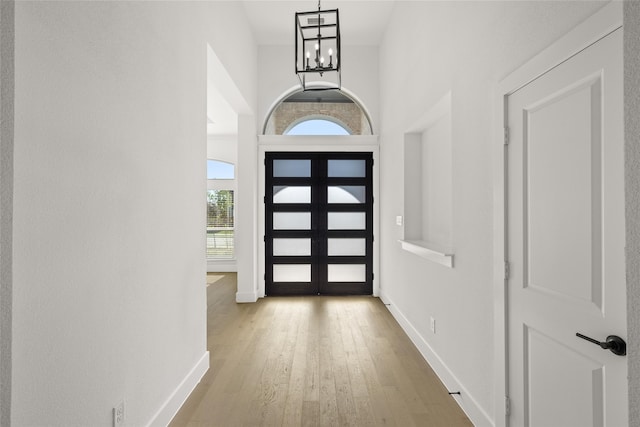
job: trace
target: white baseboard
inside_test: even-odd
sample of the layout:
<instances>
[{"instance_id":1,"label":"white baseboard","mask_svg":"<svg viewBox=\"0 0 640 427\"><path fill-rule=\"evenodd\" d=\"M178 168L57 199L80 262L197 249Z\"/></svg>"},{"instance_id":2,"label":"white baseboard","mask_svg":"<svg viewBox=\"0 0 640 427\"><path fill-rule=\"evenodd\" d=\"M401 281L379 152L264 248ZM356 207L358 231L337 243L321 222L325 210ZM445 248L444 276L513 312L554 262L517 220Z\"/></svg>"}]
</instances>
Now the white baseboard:
<instances>
[{"instance_id":1,"label":"white baseboard","mask_svg":"<svg viewBox=\"0 0 640 427\"><path fill-rule=\"evenodd\" d=\"M464 386L460 383L456 377L444 362L430 346L424 338L405 316L395 304L382 292L380 298L385 304L394 317L442 382L449 391L459 391L462 393L453 397L461 408L476 427L493 427L494 424L489 415L479 406L477 402Z\"/></svg>"},{"instance_id":2,"label":"white baseboard","mask_svg":"<svg viewBox=\"0 0 640 427\"><path fill-rule=\"evenodd\" d=\"M200 381L209 368L209 353L207 350L201 358L186 376L159 410L147 425L147 427L165 427L170 423L191 393Z\"/></svg>"},{"instance_id":3,"label":"white baseboard","mask_svg":"<svg viewBox=\"0 0 640 427\"><path fill-rule=\"evenodd\" d=\"M256 292L237 292L236 295L236 302L239 303L254 303L257 301L258 297Z\"/></svg>"}]
</instances>

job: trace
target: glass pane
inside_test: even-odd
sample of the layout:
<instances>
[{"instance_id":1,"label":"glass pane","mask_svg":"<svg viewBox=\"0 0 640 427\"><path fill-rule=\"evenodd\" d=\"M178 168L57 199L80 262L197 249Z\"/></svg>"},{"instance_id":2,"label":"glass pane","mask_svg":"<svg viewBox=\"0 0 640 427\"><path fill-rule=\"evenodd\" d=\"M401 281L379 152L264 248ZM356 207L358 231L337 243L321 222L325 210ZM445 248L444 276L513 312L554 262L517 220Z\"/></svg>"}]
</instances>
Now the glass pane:
<instances>
[{"instance_id":1,"label":"glass pane","mask_svg":"<svg viewBox=\"0 0 640 427\"><path fill-rule=\"evenodd\" d=\"M366 177L366 160L351 159L346 160L328 160L328 177Z\"/></svg>"},{"instance_id":2,"label":"glass pane","mask_svg":"<svg viewBox=\"0 0 640 427\"><path fill-rule=\"evenodd\" d=\"M346 238L328 238L328 256L366 256L366 240L361 238L354 238L350 239Z\"/></svg>"},{"instance_id":3,"label":"glass pane","mask_svg":"<svg viewBox=\"0 0 640 427\"><path fill-rule=\"evenodd\" d=\"M311 212L273 212L273 230L309 230L311 227Z\"/></svg>"},{"instance_id":4,"label":"glass pane","mask_svg":"<svg viewBox=\"0 0 640 427\"><path fill-rule=\"evenodd\" d=\"M311 203L311 187L285 186L273 186L273 203Z\"/></svg>"},{"instance_id":5,"label":"glass pane","mask_svg":"<svg viewBox=\"0 0 640 427\"><path fill-rule=\"evenodd\" d=\"M311 282L311 264L273 264L273 282Z\"/></svg>"},{"instance_id":6,"label":"glass pane","mask_svg":"<svg viewBox=\"0 0 640 427\"><path fill-rule=\"evenodd\" d=\"M273 240L273 256L311 256L311 239L307 238L277 238Z\"/></svg>"},{"instance_id":7,"label":"glass pane","mask_svg":"<svg viewBox=\"0 0 640 427\"><path fill-rule=\"evenodd\" d=\"M366 190L365 186L329 186L327 190L328 192L328 203L366 203Z\"/></svg>"},{"instance_id":8,"label":"glass pane","mask_svg":"<svg viewBox=\"0 0 640 427\"><path fill-rule=\"evenodd\" d=\"M328 264L328 282L366 282L366 266L363 264Z\"/></svg>"},{"instance_id":9,"label":"glass pane","mask_svg":"<svg viewBox=\"0 0 640 427\"><path fill-rule=\"evenodd\" d=\"M224 230L220 230L207 228L207 236L206 240L207 246L206 251L207 259L233 259L234 255L234 229Z\"/></svg>"},{"instance_id":10,"label":"glass pane","mask_svg":"<svg viewBox=\"0 0 640 427\"><path fill-rule=\"evenodd\" d=\"M232 180L235 176L234 169L234 165L235 164L216 160L207 160L207 179L227 179Z\"/></svg>"},{"instance_id":11,"label":"glass pane","mask_svg":"<svg viewBox=\"0 0 640 427\"><path fill-rule=\"evenodd\" d=\"M206 242L207 242L206 253L208 259L232 259L234 256L234 194L233 190L207 190L207 209Z\"/></svg>"},{"instance_id":12,"label":"glass pane","mask_svg":"<svg viewBox=\"0 0 640 427\"><path fill-rule=\"evenodd\" d=\"M364 230L366 227L366 212L328 212L328 230Z\"/></svg>"},{"instance_id":13,"label":"glass pane","mask_svg":"<svg viewBox=\"0 0 640 427\"><path fill-rule=\"evenodd\" d=\"M349 132L342 126L336 123L321 119L313 119L304 121L294 126L285 134L289 135L349 135Z\"/></svg>"},{"instance_id":14,"label":"glass pane","mask_svg":"<svg viewBox=\"0 0 640 427\"><path fill-rule=\"evenodd\" d=\"M273 161L273 177L311 177L311 160L305 159L282 159Z\"/></svg>"}]
</instances>

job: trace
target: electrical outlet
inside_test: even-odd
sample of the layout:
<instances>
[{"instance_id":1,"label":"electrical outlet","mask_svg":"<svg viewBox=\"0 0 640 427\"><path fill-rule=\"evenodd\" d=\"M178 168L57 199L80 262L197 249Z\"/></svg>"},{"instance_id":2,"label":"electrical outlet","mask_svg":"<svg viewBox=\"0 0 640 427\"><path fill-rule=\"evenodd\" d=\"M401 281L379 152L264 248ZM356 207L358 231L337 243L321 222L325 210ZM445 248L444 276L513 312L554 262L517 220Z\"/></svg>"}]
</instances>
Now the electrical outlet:
<instances>
[{"instance_id":1,"label":"electrical outlet","mask_svg":"<svg viewBox=\"0 0 640 427\"><path fill-rule=\"evenodd\" d=\"M113 408L113 427L120 427L124 425L124 419L125 415L124 408L124 401L121 401L117 406Z\"/></svg>"},{"instance_id":2,"label":"electrical outlet","mask_svg":"<svg viewBox=\"0 0 640 427\"><path fill-rule=\"evenodd\" d=\"M403 225L403 216L396 216L396 225L401 226Z\"/></svg>"},{"instance_id":3,"label":"electrical outlet","mask_svg":"<svg viewBox=\"0 0 640 427\"><path fill-rule=\"evenodd\" d=\"M436 332L436 326L435 319L432 317L430 317L430 328L432 333L435 334Z\"/></svg>"}]
</instances>

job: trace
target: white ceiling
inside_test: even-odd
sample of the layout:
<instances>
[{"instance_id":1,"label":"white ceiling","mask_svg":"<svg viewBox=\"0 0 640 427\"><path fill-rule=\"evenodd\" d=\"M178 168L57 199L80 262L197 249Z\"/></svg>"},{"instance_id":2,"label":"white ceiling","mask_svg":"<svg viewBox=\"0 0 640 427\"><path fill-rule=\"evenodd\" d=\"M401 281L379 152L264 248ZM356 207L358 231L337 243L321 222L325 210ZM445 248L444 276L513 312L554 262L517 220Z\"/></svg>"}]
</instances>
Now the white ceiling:
<instances>
[{"instance_id":1,"label":"white ceiling","mask_svg":"<svg viewBox=\"0 0 640 427\"><path fill-rule=\"evenodd\" d=\"M394 0L377 0L373 1L357 0L322 0L321 9L339 9L342 45L378 45L381 41L393 8ZM314 0L282 0L278 1L262 0L243 0L243 4L257 43L261 45L294 45L294 22L295 12L317 11L318 3Z\"/></svg>"}]
</instances>

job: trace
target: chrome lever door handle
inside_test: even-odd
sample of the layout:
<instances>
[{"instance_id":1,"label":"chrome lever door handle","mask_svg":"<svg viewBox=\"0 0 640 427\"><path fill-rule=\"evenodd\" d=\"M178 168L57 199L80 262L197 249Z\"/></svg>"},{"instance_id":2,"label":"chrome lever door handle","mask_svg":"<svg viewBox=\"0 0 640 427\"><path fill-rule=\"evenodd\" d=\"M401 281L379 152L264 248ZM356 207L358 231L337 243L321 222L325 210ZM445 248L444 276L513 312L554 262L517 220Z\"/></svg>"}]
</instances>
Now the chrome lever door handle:
<instances>
[{"instance_id":1,"label":"chrome lever door handle","mask_svg":"<svg viewBox=\"0 0 640 427\"><path fill-rule=\"evenodd\" d=\"M609 350L613 353L617 355L622 356L626 355L626 342L620 337L615 335L611 335L607 336L606 341L602 342L599 341L576 332L576 336L600 346L602 349Z\"/></svg>"}]
</instances>

